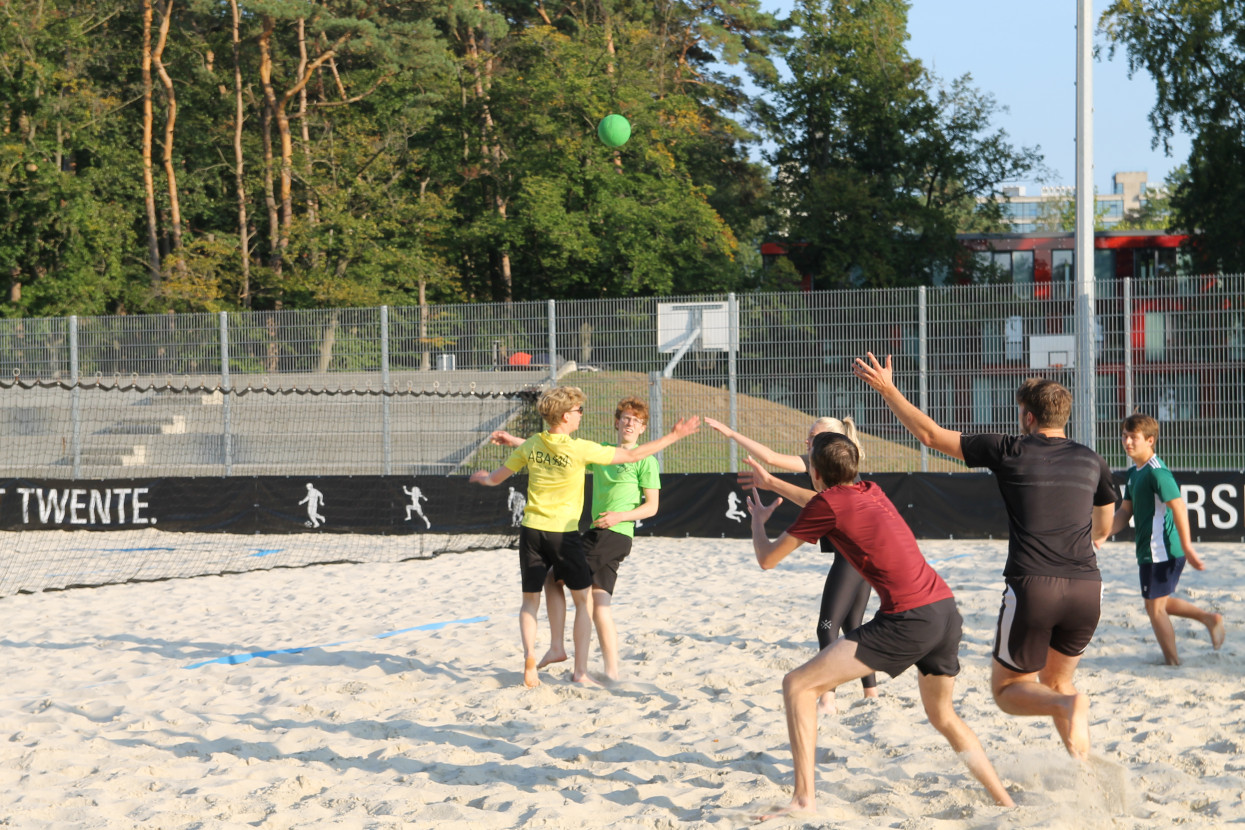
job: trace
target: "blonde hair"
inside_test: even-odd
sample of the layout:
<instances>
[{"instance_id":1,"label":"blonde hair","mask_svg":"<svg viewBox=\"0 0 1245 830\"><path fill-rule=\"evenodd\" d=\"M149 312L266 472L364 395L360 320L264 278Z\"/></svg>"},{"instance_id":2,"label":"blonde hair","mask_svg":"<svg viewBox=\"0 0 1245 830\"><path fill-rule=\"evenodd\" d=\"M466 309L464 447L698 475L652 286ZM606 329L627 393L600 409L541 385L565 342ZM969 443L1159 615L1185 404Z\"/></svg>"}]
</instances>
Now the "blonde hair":
<instances>
[{"instance_id":1,"label":"blonde hair","mask_svg":"<svg viewBox=\"0 0 1245 830\"><path fill-rule=\"evenodd\" d=\"M586 396L579 387L567 386L559 386L542 392L537 403L537 409L548 426L552 427L560 424L564 415L586 403Z\"/></svg>"},{"instance_id":2,"label":"blonde hair","mask_svg":"<svg viewBox=\"0 0 1245 830\"><path fill-rule=\"evenodd\" d=\"M826 416L819 418L813 422L809 429L809 441L816 434L827 432L839 434L847 437L857 450L859 463L866 458L854 420L849 416L842 419Z\"/></svg>"}]
</instances>

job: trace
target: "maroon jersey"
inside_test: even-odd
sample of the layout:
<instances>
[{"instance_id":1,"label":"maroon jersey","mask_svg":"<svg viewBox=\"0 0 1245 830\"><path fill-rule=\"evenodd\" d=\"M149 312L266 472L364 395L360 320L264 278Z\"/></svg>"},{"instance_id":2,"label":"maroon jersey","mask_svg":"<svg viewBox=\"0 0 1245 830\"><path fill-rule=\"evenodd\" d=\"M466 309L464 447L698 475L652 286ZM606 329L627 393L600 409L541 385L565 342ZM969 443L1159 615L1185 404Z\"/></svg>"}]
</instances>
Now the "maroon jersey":
<instances>
[{"instance_id":1,"label":"maroon jersey","mask_svg":"<svg viewBox=\"0 0 1245 830\"><path fill-rule=\"evenodd\" d=\"M829 537L839 551L877 592L882 613L899 613L953 597L951 590L925 560L909 527L880 487L874 481L832 487L822 491L805 506L786 533L804 542L814 544L823 536Z\"/></svg>"}]
</instances>

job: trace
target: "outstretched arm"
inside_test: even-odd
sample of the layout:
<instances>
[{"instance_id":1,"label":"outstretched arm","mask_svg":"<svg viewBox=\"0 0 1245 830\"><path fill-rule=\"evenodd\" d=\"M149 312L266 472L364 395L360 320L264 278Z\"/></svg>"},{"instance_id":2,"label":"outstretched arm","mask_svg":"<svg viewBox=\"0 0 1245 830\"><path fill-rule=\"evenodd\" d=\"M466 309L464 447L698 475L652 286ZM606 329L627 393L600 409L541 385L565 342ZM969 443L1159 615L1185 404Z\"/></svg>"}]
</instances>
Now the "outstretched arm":
<instances>
[{"instance_id":1,"label":"outstretched arm","mask_svg":"<svg viewBox=\"0 0 1245 830\"><path fill-rule=\"evenodd\" d=\"M1179 497L1165 503L1172 510L1173 520L1179 536L1181 547L1190 566L1197 570L1205 570L1205 565L1194 549L1190 533L1190 528L1187 509L1183 499Z\"/></svg>"},{"instance_id":2,"label":"outstretched arm","mask_svg":"<svg viewBox=\"0 0 1245 830\"><path fill-rule=\"evenodd\" d=\"M494 430L490 436L490 442L493 444L512 447L517 447L523 445L523 439L517 437L504 430Z\"/></svg>"},{"instance_id":3,"label":"outstretched arm","mask_svg":"<svg viewBox=\"0 0 1245 830\"><path fill-rule=\"evenodd\" d=\"M697 432L700 426L700 416L693 416L689 418L678 420L669 434L630 449L617 447L611 464L631 463L652 455L660 451L681 439Z\"/></svg>"},{"instance_id":4,"label":"outstretched arm","mask_svg":"<svg viewBox=\"0 0 1245 830\"><path fill-rule=\"evenodd\" d=\"M751 529L756 559L761 569L772 569L783 559L802 544L802 541L783 532L776 540L770 540L765 530L765 523L777 507L782 503L783 499L779 498L769 505L764 505L757 490L753 489L747 500L748 509L752 515Z\"/></svg>"},{"instance_id":5,"label":"outstretched arm","mask_svg":"<svg viewBox=\"0 0 1245 830\"><path fill-rule=\"evenodd\" d=\"M480 484L486 486L497 486L510 477L514 473L507 467L503 466L498 468L490 473L482 470L477 471L472 474L469 479L471 483Z\"/></svg>"},{"instance_id":6,"label":"outstretched arm","mask_svg":"<svg viewBox=\"0 0 1245 830\"><path fill-rule=\"evenodd\" d=\"M872 353L866 353L868 362L860 358L855 359L853 367L854 374L880 393L885 403L906 429L916 437L922 444L952 457L963 460L964 456L960 441L961 433L941 427L930 417L906 399L894 384L891 356L887 355L883 366Z\"/></svg>"},{"instance_id":7,"label":"outstretched arm","mask_svg":"<svg viewBox=\"0 0 1245 830\"><path fill-rule=\"evenodd\" d=\"M778 478L762 467L756 460L749 456L744 459L744 463L751 469L741 470L738 475L738 484L745 489L759 489L773 492L803 507L816 495L815 491L801 487L793 483Z\"/></svg>"},{"instance_id":8,"label":"outstretched arm","mask_svg":"<svg viewBox=\"0 0 1245 830\"><path fill-rule=\"evenodd\" d=\"M805 460L802 456L782 454L774 451L760 443L743 435L717 420L706 416L703 423L729 439L733 440L741 446L753 457L763 464L794 472L805 472L807 468Z\"/></svg>"}]
</instances>

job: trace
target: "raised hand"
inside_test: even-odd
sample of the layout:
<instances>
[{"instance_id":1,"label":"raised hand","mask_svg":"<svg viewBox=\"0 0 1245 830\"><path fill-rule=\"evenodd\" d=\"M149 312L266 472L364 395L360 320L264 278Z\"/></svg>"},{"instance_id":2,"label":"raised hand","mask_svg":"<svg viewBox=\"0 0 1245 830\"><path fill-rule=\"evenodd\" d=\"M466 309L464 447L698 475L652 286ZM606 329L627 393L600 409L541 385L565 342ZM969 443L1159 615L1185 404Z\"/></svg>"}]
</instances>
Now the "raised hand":
<instances>
[{"instance_id":1,"label":"raised hand","mask_svg":"<svg viewBox=\"0 0 1245 830\"><path fill-rule=\"evenodd\" d=\"M500 429L492 432L490 436L490 443L497 445L515 447L520 446L524 441L505 430Z\"/></svg>"},{"instance_id":2,"label":"raised hand","mask_svg":"<svg viewBox=\"0 0 1245 830\"><path fill-rule=\"evenodd\" d=\"M737 481L740 487L744 489L763 490L773 490L774 475L765 469L752 456L747 456L742 460L750 469L739 470Z\"/></svg>"},{"instance_id":3,"label":"raised hand","mask_svg":"<svg viewBox=\"0 0 1245 830\"><path fill-rule=\"evenodd\" d=\"M855 359L853 365L853 373L867 384L879 392L883 392L894 386L893 379L892 359L890 355L886 355L885 364L880 363L872 352L866 352L867 362L859 357Z\"/></svg>"},{"instance_id":4,"label":"raised hand","mask_svg":"<svg viewBox=\"0 0 1245 830\"><path fill-rule=\"evenodd\" d=\"M691 435L695 433L699 430L701 422L700 416L691 416L691 417L677 421L672 430L680 439Z\"/></svg>"},{"instance_id":5,"label":"raised hand","mask_svg":"<svg viewBox=\"0 0 1245 830\"><path fill-rule=\"evenodd\" d=\"M778 507L783 503L783 499L780 497L770 504L766 506L762 501L759 493L754 487L747 499L747 506L748 510L752 515L755 521L760 521L763 525Z\"/></svg>"}]
</instances>

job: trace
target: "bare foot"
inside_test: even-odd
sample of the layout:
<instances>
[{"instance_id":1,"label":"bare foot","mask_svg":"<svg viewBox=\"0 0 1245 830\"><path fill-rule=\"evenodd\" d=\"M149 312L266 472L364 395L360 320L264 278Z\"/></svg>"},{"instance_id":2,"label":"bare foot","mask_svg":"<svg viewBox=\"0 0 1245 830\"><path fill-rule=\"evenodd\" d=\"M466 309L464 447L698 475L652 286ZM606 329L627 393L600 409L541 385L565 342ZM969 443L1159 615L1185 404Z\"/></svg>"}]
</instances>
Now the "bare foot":
<instances>
[{"instance_id":1,"label":"bare foot","mask_svg":"<svg viewBox=\"0 0 1245 830\"><path fill-rule=\"evenodd\" d=\"M1070 755L1079 760L1088 760L1090 748L1089 729L1089 700L1086 695L1078 693L1074 696L1068 726L1068 733L1063 739Z\"/></svg>"},{"instance_id":2,"label":"bare foot","mask_svg":"<svg viewBox=\"0 0 1245 830\"><path fill-rule=\"evenodd\" d=\"M572 682L586 686L600 687L602 685L588 674L585 671L582 675L576 674L572 674Z\"/></svg>"},{"instance_id":3,"label":"bare foot","mask_svg":"<svg viewBox=\"0 0 1245 830\"><path fill-rule=\"evenodd\" d=\"M542 668L553 663L562 662L567 660L568 656L564 648L557 646L551 646L546 653L536 665L536 668Z\"/></svg>"},{"instance_id":4,"label":"bare foot","mask_svg":"<svg viewBox=\"0 0 1245 830\"><path fill-rule=\"evenodd\" d=\"M812 799L802 799L794 798L788 806L770 814L753 816L756 821L765 821L776 818L787 816L795 816L801 814L810 814L814 812L814 803Z\"/></svg>"},{"instance_id":5,"label":"bare foot","mask_svg":"<svg viewBox=\"0 0 1245 830\"><path fill-rule=\"evenodd\" d=\"M529 657L525 659L524 680L524 685L529 688L533 688L541 684L537 672L538 667L534 658Z\"/></svg>"},{"instance_id":6,"label":"bare foot","mask_svg":"<svg viewBox=\"0 0 1245 830\"><path fill-rule=\"evenodd\" d=\"M876 687L864 688L864 698L876 698L880 696Z\"/></svg>"},{"instance_id":7,"label":"bare foot","mask_svg":"<svg viewBox=\"0 0 1245 830\"><path fill-rule=\"evenodd\" d=\"M1212 645L1215 650L1219 650L1224 642L1226 632L1222 614L1217 613L1213 614L1214 621L1213 625L1209 627Z\"/></svg>"},{"instance_id":8,"label":"bare foot","mask_svg":"<svg viewBox=\"0 0 1245 830\"><path fill-rule=\"evenodd\" d=\"M819 697L817 709L818 714L833 715L837 714L837 709L836 696L834 690L830 690Z\"/></svg>"}]
</instances>

